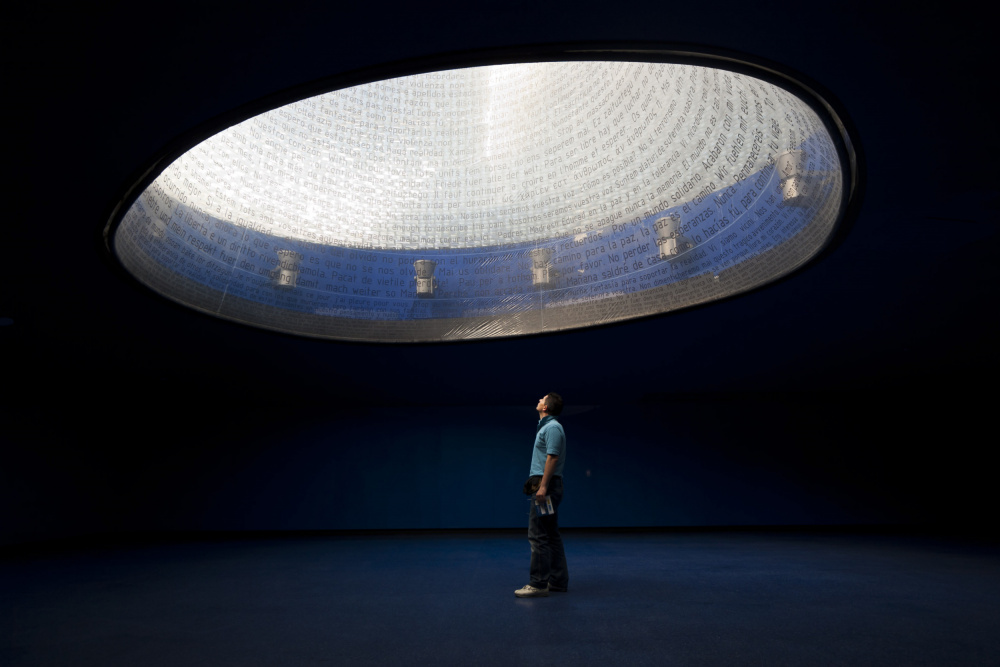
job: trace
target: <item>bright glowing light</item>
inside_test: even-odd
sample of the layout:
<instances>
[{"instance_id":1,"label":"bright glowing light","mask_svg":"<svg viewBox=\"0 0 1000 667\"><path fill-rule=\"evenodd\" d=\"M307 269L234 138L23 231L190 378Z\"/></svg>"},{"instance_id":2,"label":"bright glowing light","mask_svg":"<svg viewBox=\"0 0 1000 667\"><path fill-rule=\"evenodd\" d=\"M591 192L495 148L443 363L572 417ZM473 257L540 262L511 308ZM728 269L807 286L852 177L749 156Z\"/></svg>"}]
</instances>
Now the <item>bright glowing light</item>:
<instances>
[{"instance_id":1,"label":"bright glowing light","mask_svg":"<svg viewBox=\"0 0 1000 667\"><path fill-rule=\"evenodd\" d=\"M745 291L789 273L823 249L844 209L845 178L835 139L809 104L776 85L733 72L679 64L611 62L556 62L468 68L385 80L312 97L251 118L196 145L169 165L129 208L115 234L115 253L136 278L167 297L230 319L309 336L391 342L497 337L580 327L666 312Z\"/></svg>"}]
</instances>

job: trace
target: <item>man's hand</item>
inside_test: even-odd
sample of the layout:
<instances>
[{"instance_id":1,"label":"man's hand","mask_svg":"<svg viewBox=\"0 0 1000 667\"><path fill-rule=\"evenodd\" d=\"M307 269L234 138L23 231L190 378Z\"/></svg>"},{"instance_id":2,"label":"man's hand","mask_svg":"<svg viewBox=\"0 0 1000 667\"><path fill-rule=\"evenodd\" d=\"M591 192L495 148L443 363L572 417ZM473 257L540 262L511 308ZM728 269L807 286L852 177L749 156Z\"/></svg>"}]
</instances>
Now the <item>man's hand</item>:
<instances>
[{"instance_id":1,"label":"man's hand","mask_svg":"<svg viewBox=\"0 0 1000 667\"><path fill-rule=\"evenodd\" d=\"M547 487L544 485L540 485L535 495L535 501L540 503L544 501L544 499L547 494Z\"/></svg>"}]
</instances>

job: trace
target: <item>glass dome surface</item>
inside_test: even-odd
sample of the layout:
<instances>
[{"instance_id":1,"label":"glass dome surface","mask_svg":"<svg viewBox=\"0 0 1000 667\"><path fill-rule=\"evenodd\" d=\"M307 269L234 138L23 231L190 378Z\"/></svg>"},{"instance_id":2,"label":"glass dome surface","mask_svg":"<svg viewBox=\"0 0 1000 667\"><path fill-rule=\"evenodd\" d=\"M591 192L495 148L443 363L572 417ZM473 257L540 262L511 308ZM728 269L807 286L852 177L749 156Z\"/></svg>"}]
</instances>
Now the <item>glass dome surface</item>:
<instances>
[{"instance_id":1,"label":"glass dome surface","mask_svg":"<svg viewBox=\"0 0 1000 667\"><path fill-rule=\"evenodd\" d=\"M842 141L809 103L781 86L740 73L678 63L570 61L471 67L389 79L329 92L262 113L209 137L172 161L128 207L113 234L114 253L129 272L148 287L173 300L220 317L283 332L331 339L381 342L453 341L541 333L603 324L669 312L734 295L778 279L809 261L827 244L846 207L850 171L842 159Z\"/></svg>"}]
</instances>

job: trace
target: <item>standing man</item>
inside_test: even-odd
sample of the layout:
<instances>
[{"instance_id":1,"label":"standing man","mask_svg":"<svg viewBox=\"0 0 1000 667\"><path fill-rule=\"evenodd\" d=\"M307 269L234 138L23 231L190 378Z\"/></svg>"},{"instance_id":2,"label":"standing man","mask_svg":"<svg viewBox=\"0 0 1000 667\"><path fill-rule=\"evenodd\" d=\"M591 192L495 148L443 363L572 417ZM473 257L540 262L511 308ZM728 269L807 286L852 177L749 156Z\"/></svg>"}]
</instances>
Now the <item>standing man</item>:
<instances>
[{"instance_id":1,"label":"standing man","mask_svg":"<svg viewBox=\"0 0 1000 667\"><path fill-rule=\"evenodd\" d=\"M558 507L563 496L563 472L565 461L566 437L562 426L556 419L563 409L563 400L557 393L550 393L540 399L536 407L539 417L526 492L531 491L537 481L537 487L529 504L529 527L528 536L531 549L530 572L530 583L514 593L518 597L546 597L551 592L566 592L568 588L568 572L562 540L558 528ZM550 500L554 511L550 514L541 514L539 505L546 507L546 495Z\"/></svg>"}]
</instances>

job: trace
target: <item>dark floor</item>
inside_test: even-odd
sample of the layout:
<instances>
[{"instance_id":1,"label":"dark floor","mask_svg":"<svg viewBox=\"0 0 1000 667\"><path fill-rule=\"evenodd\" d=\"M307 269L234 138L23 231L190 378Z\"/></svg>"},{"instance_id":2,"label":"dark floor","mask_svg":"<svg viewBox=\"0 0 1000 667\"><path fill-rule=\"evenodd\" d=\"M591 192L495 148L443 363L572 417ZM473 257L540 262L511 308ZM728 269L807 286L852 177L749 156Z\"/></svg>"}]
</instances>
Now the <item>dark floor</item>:
<instances>
[{"instance_id":1,"label":"dark floor","mask_svg":"<svg viewBox=\"0 0 1000 667\"><path fill-rule=\"evenodd\" d=\"M346 535L304 535L163 541L24 551L0 557L0 665L411 665L1000 665L1000 549L996 545L914 535L747 531L639 532L566 531L566 546L571 576L570 592L543 599L516 599L512 591L527 582L528 545L520 531Z\"/></svg>"}]
</instances>

